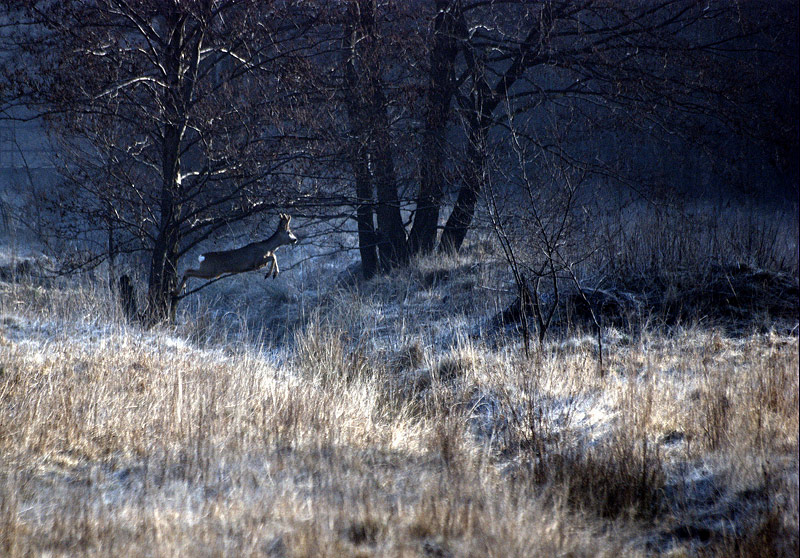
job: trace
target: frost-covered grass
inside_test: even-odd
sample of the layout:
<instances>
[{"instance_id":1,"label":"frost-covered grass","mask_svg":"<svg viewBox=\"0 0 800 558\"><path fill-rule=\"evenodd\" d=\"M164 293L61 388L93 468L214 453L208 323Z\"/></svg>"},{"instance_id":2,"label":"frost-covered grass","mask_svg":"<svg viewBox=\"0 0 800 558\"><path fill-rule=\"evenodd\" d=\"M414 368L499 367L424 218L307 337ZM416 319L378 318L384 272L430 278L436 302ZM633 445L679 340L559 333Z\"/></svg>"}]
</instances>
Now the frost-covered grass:
<instances>
[{"instance_id":1,"label":"frost-covered grass","mask_svg":"<svg viewBox=\"0 0 800 558\"><path fill-rule=\"evenodd\" d=\"M604 376L599 375L594 337L575 330L555 337L525 357L518 338L491 329L491 317L508 303L499 265L470 253L456 259L424 259L411 268L358 286L350 282L305 288L254 285L245 298L255 305L253 289L263 289L264 325L285 328L280 336L253 330L255 311L226 315L190 308L175 330L144 331L125 324L101 288L91 284L42 287L21 283L0 283L0 555L303 556L640 556L656 554L717 556L796 555L798 547L798 334L774 329L731 338L724 329L693 326L604 331ZM288 317L278 321L266 309Z\"/></svg>"}]
</instances>

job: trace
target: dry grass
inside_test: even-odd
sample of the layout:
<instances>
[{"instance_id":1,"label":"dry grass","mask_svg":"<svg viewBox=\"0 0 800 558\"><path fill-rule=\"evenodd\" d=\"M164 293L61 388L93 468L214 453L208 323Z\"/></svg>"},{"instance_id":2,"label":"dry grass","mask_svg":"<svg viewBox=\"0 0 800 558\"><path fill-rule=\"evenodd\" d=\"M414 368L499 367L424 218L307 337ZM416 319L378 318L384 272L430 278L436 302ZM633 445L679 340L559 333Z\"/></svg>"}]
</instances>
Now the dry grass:
<instances>
[{"instance_id":1,"label":"dry grass","mask_svg":"<svg viewBox=\"0 0 800 558\"><path fill-rule=\"evenodd\" d=\"M492 294L497 272L489 264L475 265L465 260L423 261L413 268L359 287L330 292L302 316L303 327L280 346L254 344L247 334L214 336L214 321L186 326L178 332L143 332L123 325L113 304L91 287L44 288L3 283L0 338L0 554L6 556L142 556L641 556L654 554L723 556L796 555L798 546L798 338L773 332L731 337L722 330L690 327L656 331L643 327L635 337L612 330L606 332L605 378L597 376L597 354L591 338L577 333L546 345L525 359L516 339L490 339L471 326L505 304Z\"/></svg>"}]
</instances>

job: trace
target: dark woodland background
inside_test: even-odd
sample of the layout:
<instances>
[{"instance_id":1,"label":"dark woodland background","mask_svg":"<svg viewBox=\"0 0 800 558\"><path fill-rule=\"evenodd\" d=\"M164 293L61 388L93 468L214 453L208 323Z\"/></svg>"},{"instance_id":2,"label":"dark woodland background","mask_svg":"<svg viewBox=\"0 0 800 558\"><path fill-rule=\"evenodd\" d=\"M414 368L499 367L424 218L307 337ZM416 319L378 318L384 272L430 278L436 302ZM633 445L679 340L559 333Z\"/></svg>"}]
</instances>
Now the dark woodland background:
<instances>
[{"instance_id":1,"label":"dark woodland background","mask_svg":"<svg viewBox=\"0 0 800 558\"><path fill-rule=\"evenodd\" d=\"M277 211L287 211L304 224L306 242L343 250L342 232L355 235L364 278L407 264L417 253L459 251L472 230L484 228L497 233L519 288L591 261L599 267L604 245L636 232L636 204L672 215L720 215L734 206L755 215L760 208L797 210L798 196L798 12L796 2L672 1L491 1L333 2L193 1L181 2L104 0L89 2L2 2L2 110L4 227L15 219L60 256L60 272L123 262L143 284L151 321L168 318L177 301L172 297L185 256L226 237L267 237Z\"/></svg>"}]
</instances>

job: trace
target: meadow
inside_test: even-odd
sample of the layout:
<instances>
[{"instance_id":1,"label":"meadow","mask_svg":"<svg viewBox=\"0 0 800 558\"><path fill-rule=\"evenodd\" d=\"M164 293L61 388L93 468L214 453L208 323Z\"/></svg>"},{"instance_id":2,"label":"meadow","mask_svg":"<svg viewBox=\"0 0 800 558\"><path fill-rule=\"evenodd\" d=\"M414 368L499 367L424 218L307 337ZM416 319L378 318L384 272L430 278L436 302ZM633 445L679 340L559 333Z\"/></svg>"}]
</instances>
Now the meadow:
<instances>
[{"instance_id":1,"label":"meadow","mask_svg":"<svg viewBox=\"0 0 800 558\"><path fill-rule=\"evenodd\" d=\"M497 319L514 299L506 266L490 235L472 240L458 256L422 258L409 267L364 283L348 273L340 260L319 258L285 266L279 279L268 283L257 273L229 279L186 303L175 326L147 329L128 323L103 280L96 276L45 281L27 275L5 276L0 288L0 553L4 556L410 556L452 557L607 556L796 556L799 550L797 228L771 230L774 218L751 223L726 217L724 230L652 221L645 235L618 236L618 246L609 248L619 292L638 292L645 303L604 324L601 366L594 330L564 308L543 342L525 354L518 329ZM735 296L715 297L722 280L736 290Z\"/></svg>"}]
</instances>

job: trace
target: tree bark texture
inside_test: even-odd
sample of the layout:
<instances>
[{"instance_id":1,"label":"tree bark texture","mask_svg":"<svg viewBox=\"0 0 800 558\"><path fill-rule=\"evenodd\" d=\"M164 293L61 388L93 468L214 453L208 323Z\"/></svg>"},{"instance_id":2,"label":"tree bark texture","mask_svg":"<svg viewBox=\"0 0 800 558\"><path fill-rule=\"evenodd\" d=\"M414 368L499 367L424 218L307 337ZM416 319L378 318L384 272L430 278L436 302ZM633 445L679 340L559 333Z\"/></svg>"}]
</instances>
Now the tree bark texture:
<instances>
[{"instance_id":1,"label":"tree bark texture","mask_svg":"<svg viewBox=\"0 0 800 558\"><path fill-rule=\"evenodd\" d=\"M434 37L430 52L430 81L427 93L427 109L422 141L419 193L416 202L414 221L409 240L411 253L428 253L434 249L437 238L437 230L442 199L444 192L444 148L452 100L455 90L455 62L458 51L457 33L459 25L458 20L461 16L458 1L446 0L437 0L437 14L434 21Z\"/></svg>"},{"instance_id":2,"label":"tree bark texture","mask_svg":"<svg viewBox=\"0 0 800 558\"><path fill-rule=\"evenodd\" d=\"M486 179L487 170L486 151L486 145L488 134L488 123L476 117L469 134L469 142L467 152L467 171L453 209L447 221L438 247L441 252L458 252L462 246L472 221L481 190Z\"/></svg>"}]
</instances>

